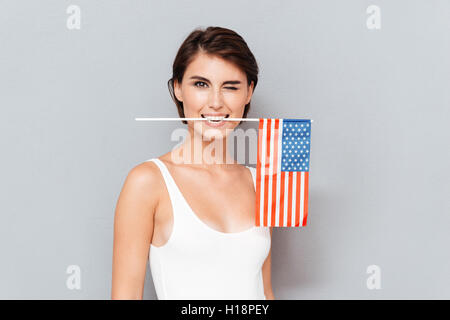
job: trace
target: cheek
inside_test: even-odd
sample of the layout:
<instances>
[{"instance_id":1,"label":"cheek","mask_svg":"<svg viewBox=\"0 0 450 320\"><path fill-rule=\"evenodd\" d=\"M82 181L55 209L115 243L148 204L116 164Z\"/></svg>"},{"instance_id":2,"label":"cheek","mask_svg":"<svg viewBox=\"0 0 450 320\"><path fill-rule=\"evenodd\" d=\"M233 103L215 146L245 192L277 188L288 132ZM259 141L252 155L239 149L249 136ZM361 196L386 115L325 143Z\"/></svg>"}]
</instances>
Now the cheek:
<instances>
[{"instance_id":1,"label":"cheek","mask_svg":"<svg viewBox=\"0 0 450 320\"><path fill-rule=\"evenodd\" d=\"M184 98L190 102L196 103L207 100L208 98L208 92L205 90L200 90L190 89L185 91Z\"/></svg>"},{"instance_id":2,"label":"cheek","mask_svg":"<svg viewBox=\"0 0 450 320\"><path fill-rule=\"evenodd\" d=\"M239 111L244 109L247 95L243 92L240 93L234 93L224 94L224 101L227 106L234 111Z\"/></svg>"},{"instance_id":3,"label":"cheek","mask_svg":"<svg viewBox=\"0 0 450 320\"><path fill-rule=\"evenodd\" d=\"M184 103L185 106L189 108L201 108L207 103L208 99L208 95L206 91L196 90L186 90L183 95Z\"/></svg>"}]
</instances>

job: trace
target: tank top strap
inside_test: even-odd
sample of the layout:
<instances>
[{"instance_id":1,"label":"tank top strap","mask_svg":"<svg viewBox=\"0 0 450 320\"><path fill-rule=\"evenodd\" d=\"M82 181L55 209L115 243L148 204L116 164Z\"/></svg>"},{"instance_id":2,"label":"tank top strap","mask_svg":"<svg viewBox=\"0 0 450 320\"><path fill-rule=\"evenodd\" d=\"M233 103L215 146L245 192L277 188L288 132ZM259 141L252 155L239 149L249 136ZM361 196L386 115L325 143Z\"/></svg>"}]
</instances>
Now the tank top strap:
<instances>
[{"instance_id":1,"label":"tank top strap","mask_svg":"<svg viewBox=\"0 0 450 320\"><path fill-rule=\"evenodd\" d=\"M255 190L256 190L256 168L251 167L249 166L245 166L250 170L253 180L253 182Z\"/></svg>"},{"instance_id":2,"label":"tank top strap","mask_svg":"<svg viewBox=\"0 0 450 320\"><path fill-rule=\"evenodd\" d=\"M174 218L179 214L177 214L180 210L182 211L187 209L184 206L184 199L178 188L167 167L159 158L153 158L146 161L151 161L155 163L159 168L164 179L169 195L171 201Z\"/></svg>"}]
</instances>

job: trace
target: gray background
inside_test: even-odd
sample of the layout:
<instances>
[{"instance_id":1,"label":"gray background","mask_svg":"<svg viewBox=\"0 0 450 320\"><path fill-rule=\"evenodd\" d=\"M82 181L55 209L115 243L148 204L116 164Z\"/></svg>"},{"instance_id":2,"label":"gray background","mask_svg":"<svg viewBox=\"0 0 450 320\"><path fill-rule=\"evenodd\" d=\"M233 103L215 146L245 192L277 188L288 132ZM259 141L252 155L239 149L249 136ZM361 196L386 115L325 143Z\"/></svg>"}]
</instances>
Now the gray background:
<instances>
[{"instance_id":1,"label":"gray background","mask_svg":"<svg viewBox=\"0 0 450 320\"><path fill-rule=\"evenodd\" d=\"M26 1L2 0L0 10L0 136L1 146L0 213L0 299L110 299L114 210L124 179L131 168L144 161L167 152L176 143L170 141L170 134L181 122L135 122L134 117L178 117L166 86L176 52L184 39L194 28L212 25L231 28L243 36L256 57L261 70L249 117L309 118L314 120L312 130L309 214L307 228L280 228L274 230L272 250L272 280L275 297L279 299L337 299L450 298L450 258L448 252L450 216L449 120L450 94L450 1L361 1L205 1ZM366 268L373 263L381 268L381 290L368 290ZM81 7L81 30L68 30L66 8L72 4ZM70 264L81 267L81 290L68 290L66 269ZM366 25L370 4L381 8L381 30L369 30ZM156 298L150 273L147 269L144 299Z\"/></svg>"}]
</instances>

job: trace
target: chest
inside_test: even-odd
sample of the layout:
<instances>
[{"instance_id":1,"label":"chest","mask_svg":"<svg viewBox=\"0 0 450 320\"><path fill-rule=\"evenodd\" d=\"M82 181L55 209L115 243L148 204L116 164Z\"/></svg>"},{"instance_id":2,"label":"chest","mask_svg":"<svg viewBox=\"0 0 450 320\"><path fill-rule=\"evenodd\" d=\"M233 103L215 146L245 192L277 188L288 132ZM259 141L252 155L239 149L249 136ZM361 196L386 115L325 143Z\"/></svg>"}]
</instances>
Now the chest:
<instances>
[{"instance_id":1,"label":"chest","mask_svg":"<svg viewBox=\"0 0 450 320\"><path fill-rule=\"evenodd\" d=\"M171 176L182 196L182 200L188 205L196 216L205 224L216 231L228 233L240 232L248 229L254 226L255 198L255 190L252 176L250 171L246 167L243 171L231 173L219 178L207 174L203 174L193 171L182 172L171 169ZM170 197L167 188L163 186L163 190L154 220L153 244L164 243L169 239L172 230L173 220L173 215Z\"/></svg>"}]
</instances>

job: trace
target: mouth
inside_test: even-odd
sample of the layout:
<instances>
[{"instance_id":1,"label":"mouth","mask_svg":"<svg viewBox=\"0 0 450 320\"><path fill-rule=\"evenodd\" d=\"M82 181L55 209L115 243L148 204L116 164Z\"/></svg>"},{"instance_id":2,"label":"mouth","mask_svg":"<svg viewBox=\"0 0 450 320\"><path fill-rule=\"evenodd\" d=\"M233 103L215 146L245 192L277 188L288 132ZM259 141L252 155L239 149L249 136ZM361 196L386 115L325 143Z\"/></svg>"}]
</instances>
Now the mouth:
<instances>
[{"instance_id":1,"label":"mouth","mask_svg":"<svg viewBox=\"0 0 450 320\"><path fill-rule=\"evenodd\" d=\"M208 127L215 128L220 128L225 126L228 121L226 121L222 120L229 117L229 114L218 114L220 115L214 114L201 114L201 117L207 119L207 121L205 121L205 123Z\"/></svg>"},{"instance_id":2,"label":"mouth","mask_svg":"<svg viewBox=\"0 0 450 320\"><path fill-rule=\"evenodd\" d=\"M211 123L220 124L224 118L228 118L229 116L229 114L223 115L207 115L201 114L201 117L209 120L207 122Z\"/></svg>"}]
</instances>

